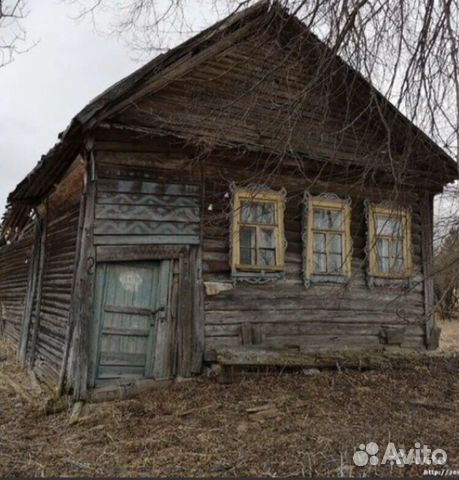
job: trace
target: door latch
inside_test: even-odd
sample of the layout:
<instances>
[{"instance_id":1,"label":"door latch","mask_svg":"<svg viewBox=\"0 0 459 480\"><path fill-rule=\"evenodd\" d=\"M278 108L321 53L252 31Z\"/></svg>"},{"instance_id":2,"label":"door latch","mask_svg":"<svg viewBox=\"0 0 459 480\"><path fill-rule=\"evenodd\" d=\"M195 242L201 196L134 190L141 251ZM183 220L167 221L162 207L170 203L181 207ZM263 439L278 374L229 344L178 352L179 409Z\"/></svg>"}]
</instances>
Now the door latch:
<instances>
[{"instance_id":1,"label":"door latch","mask_svg":"<svg viewBox=\"0 0 459 480\"><path fill-rule=\"evenodd\" d=\"M166 318L165 306L162 306L151 311L151 316L154 317L157 315L157 317L160 322L160 323L164 323L164 322ZM153 317L152 322L156 319L154 318Z\"/></svg>"}]
</instances>

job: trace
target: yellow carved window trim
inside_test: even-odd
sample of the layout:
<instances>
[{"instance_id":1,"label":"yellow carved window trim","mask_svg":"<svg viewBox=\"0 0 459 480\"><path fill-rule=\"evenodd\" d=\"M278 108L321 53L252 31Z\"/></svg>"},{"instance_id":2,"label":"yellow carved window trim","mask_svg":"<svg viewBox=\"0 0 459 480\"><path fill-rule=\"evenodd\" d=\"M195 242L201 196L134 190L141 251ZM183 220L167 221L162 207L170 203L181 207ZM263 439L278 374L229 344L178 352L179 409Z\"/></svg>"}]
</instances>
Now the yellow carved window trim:
<instances>
[{"instance_id":1,"label":"yellow carved window trim","mask_svg":"<svg viewBox=\"0 0 459 480\"><path fill-rule=\"evenodd\" d=\"M305 280L309 280L315 276L326 279L327 277L331 278L338 277L350 278L351 274L352 250L352 243L350 229L351 209L349 201L337 198L333 199L315 197L311 197L307 200L306 211L306 219L305 246ZM337 212L341 213L342 222L330 228L321 228L314 224L315 212L322 211L330 213ZM332 236L335 238L340 235L341 259L341 269L333 271L329 268L331 255L340 255L334 251L331 251ZM325 255L325 270L318 271L316 267L315 257L321 257ZM318 251L315 245L315 236L322 236L325 242L322 250Z\"/></svg>"},{"instance_id":2,"label":"yellow carved window trim","mask_svg":"<svg viewBox=\"0 0 459 480\"><path fill-rule=\"evenodd\" d=\"M371 276L392 279L406 278L412 276L411 235L411 215L409 209L399 208L391 208L373 204L369 204L368 209L368 225L369 275ZM382 225L389 220L400 220L401 230L396 234L387 233L382 230ZM378 242L383 242L387 247L387 254L381 257L381 262L378 262L378 250L377 246ZM394 245L401 242L402 248L395 248L395 252L401 251L403 254L403 263L401 267L397 267L397 261L399 261L399 254L394 253ZM388 259L388 271L384 271L380 267L382 264L382 259ZM378 220L382 223L377 231Z\"/></svg>"},{"instance_id":3,"label":"yellow carved window trim","mask_svg":"<svg viewBox=\"0 0 459 480\"><path fill-rule=\"evenodd\" d=\"M232 271L263 272L279 272L284 270L285 266L284 250L285 246L284 225L284 195L282 192L268 191L260 191L238 188L234 191L234 198L232 216L232 254L231 263ZM251 221L244 221L242 213L242 209L246 203L249 208L255 204L260 205L267 205L271 204L274 217L273 222L267 223L259 223ZM245 263L241 257L241 233L242 229L251 230L254 235L254 247L250 250L254 250L255 260L252 264ZM274 248L263 248L261 237L263 229L270 230L273 232L274 240ZM273 265L265 265L260 260L262 250L275 250L274 254L275 260Z\"/></svg>"}]
</instances>

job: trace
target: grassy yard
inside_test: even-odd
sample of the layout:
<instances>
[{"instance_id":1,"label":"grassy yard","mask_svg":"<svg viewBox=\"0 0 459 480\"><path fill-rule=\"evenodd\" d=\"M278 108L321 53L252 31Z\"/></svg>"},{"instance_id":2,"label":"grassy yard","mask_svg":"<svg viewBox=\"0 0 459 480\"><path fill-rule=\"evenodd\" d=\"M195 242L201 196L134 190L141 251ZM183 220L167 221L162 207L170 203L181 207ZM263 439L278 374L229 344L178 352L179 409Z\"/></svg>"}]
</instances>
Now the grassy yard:
<instances>
[{"instance_id":1,"label":"grassy yard","mask_svg":"<svg viewBox=\"0 0 459 480\"><path fill-rule=\"evenodd\" d=\"M355 467L352 460L355 449L361 444L374 441L384 448L389 441L409 449L417 442L446 450L450 467L459 468L458 426L458 377L457 358L434 357L429 361L386 371L330 371L313 374L279 372L255 378L246 378L229 385L221 385L212 377L177 383L134 399L108 403L86 405L77 423L69 424L70 410L51 414L45 409L46 393L37 394L37 388L19 369L2 345L0 351L0 476L7 476L250 476L281 476L415 475L423 472L424 467Z\"/></svg>"}]
</instances>

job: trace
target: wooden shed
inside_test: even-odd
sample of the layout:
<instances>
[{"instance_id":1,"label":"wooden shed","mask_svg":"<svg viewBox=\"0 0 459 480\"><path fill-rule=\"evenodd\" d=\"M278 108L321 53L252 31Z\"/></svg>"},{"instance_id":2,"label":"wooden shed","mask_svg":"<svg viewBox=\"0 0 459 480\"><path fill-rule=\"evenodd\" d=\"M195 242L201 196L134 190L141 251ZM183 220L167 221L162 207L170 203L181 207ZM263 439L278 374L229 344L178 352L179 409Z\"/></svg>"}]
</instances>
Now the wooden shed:
<instances>
[{"instance_id":1,"label":"wooden shed","mask_svg":"<svg viewBox=\"0 0 459 480\"><path fill-rule=\"evenodd\" d=\"M0 329L17 344L18 359L59 392L71 390L76 398L85 398L93 387L142 379L165 379L196 374L224 348L262 348L266 352L307 352L391 348L419 351L433 345L432 225L434 196L458 176L456 163L357 73L276 3L263 2L231 16L157 58L105 91L75 116L58 141L10 195L1 233L0 262Z\"/></svg>"}]
</instances>

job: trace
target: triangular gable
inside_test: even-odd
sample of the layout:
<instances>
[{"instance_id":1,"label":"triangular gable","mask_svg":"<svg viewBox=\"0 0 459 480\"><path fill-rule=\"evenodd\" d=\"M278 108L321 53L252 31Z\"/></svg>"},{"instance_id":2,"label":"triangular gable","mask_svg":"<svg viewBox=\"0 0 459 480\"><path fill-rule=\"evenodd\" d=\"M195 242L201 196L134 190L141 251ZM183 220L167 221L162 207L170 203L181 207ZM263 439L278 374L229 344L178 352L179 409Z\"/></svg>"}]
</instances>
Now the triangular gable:
<instances>
[{"instance_id":1,"label":"triangular gable","mask_svg":"<svg viewBox=\"0 0 459 480\"><path fill-rule=\"evenodd\" d=\"M270 154L322 161L345 166L358 165L367 173L385 170L398 178L399 183L424 185L435 189L456 175L454 165L443 161L446 154L438 147L426 141L426 136L417 127L406 129L406 119L364 81L362 77L354 73L340 60L326 56L328 52L315 36L303 31L301 36L292 34L291 18L273 18L248 35L220 44L218 51L209 50L188 68L172 70L174 74L164 80L162 75L145 86L132 97L117 105L102 120L105 127L139 130L146 134L175 136L191 143L264 152ZM316 65L318 61L329 62L325 75L317 77Z\"/></svg>"}]
</instances>

